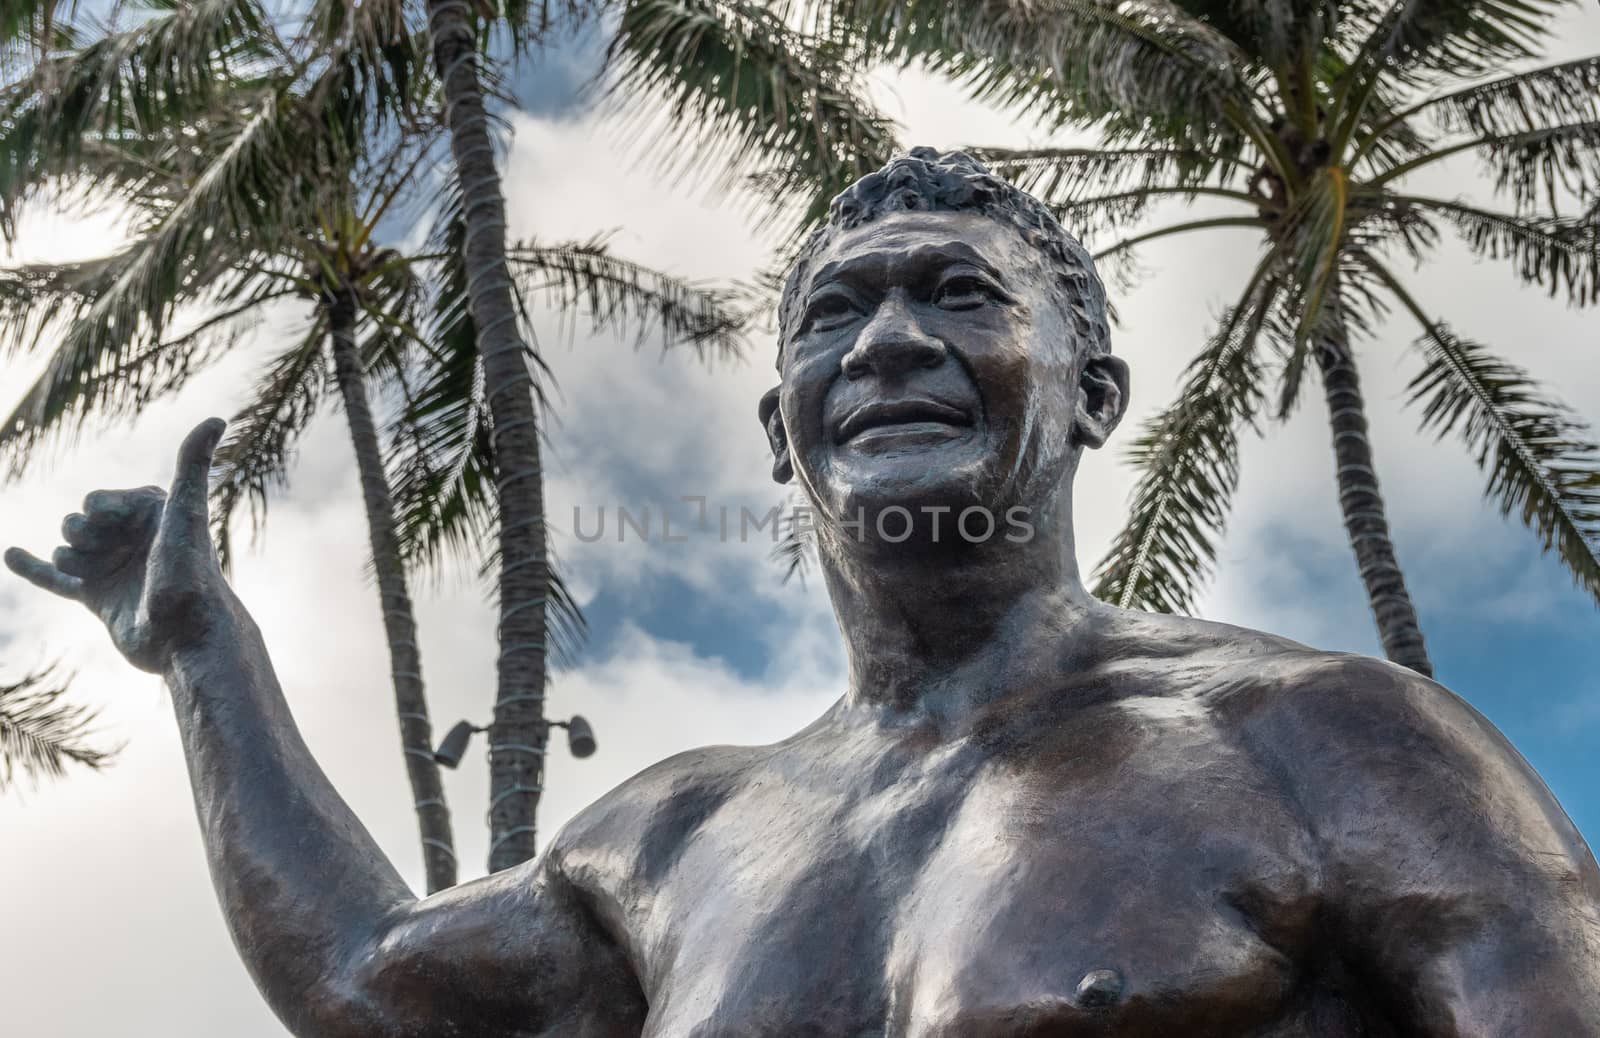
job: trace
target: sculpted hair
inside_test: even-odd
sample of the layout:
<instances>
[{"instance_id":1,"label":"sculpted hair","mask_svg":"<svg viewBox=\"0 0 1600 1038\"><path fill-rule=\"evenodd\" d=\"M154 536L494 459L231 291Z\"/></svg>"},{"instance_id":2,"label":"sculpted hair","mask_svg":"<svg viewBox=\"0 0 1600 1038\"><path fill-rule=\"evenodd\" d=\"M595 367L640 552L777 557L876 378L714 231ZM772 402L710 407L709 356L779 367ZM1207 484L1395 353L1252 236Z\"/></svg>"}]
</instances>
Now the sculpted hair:
<instances>
[{"instance_id":1,"label":"sculpted hair","mask_svg":"<svg viewBox=\"0 0 1600 1038\"><path fill-rule=\"evenodd\" d=\"M863 177L833 199L826 222L804 244L785 283L779 310L779 363L794 319L800 288L808 280L815 258L838 234L888 214L913 211L950 212L977 212L1015 228L1057 273L1063 310L1092 354L1110 352L1106 293L1088 252L1037 199L988 171L987 167L962 151L942 153L922 146L892 160L881 169Z\"/></svg>"}]
</instances>

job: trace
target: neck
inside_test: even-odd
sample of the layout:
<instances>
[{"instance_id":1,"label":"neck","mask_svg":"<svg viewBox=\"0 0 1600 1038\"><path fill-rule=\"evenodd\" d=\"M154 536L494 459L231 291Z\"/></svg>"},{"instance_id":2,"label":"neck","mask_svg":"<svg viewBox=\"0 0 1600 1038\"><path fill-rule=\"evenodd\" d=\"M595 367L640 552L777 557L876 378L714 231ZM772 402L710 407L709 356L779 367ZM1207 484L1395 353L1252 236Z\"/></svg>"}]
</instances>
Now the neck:
<instances>
[{"instance_id":1,"label":"neck","mask_svg":"<svg viewBox=\"0 0 1600 1038\"><path fill-rule=\"evenodd\" d=\"M1025 541L1007 540L1003 533L977 545L961 541L920 547L868 543L819 529L822 566L833 606L847 645L850 679L849 700L897 710L947 717L994 700L1035 672L1046 656L1058 659L1092 605L1078 575L1072 535L1070 501L1045 514L1030 515L1034 533Z\"/></svg>"}]
</instances>

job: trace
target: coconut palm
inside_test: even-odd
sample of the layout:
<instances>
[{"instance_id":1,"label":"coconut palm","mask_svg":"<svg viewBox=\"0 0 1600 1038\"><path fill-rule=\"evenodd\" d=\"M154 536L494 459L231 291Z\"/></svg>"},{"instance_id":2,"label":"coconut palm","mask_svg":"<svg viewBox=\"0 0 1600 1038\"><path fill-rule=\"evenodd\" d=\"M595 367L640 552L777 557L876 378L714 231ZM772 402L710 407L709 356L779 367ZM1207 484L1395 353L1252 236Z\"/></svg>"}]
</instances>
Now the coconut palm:
<instances>
[{"instance_id":1,"label":"coconut palm","mask_svg":"<svg viewBox=\"0 0 1600 1038\"><path fill-rule=\"evenodd\" d=\"M65 683L56 679L48 668L10 683L0 683L0 793L12 785L18 773L35 782L43 778L61 778L71 764L98 770L108 765L116 750L96 748L90 741L96 714L87 708L65 702Z\"/></svg>"},{"instance_id":2,"label":"coconut palm","mask_svg":"<svg viewBox=\"0 0 1600 1038\"><path fill-rule=\"evenodd\" d=\"M361 69L335 57L320 74L304 78L263 13L246 3L178 8L44 61L5 94L15 177L6 196L13 206L54 171L56 181L115 184L138 225L131 246L91 264L29 266L10 272L2 305L10 349L37 347L42 322L66 322L61 342L0 433L0 450L18 473L44 436L92 416L136 412L230 348L267 304L307 296L318 305L301 350L302 385L322 374L322 344L330 344L360 471L389 645L406 767L416 802L429 890L454 883L455 865L449 816L434 760L411 612L376 434L355 339L363 282L394 271L374 264L368 228L352 217L346 181L336 174L356 160L365 114L350 100ZM285 471L290 435L280 435L278 455L262 459L260 401L245 412L223 452L219 546L227 550L227 517L241 486L260 490ZM180 334L168 332L176 308L194 301L214 304L216 312ZM385 211L398 188L380 180L367 214ZM302 412L280 420L297 433L310 414Z\"/></svg>"},{"instance_id":3,"label":"coconut palm","mask_svg":"<svg viewBox=\"0 0 1600 1038\"><path fill-rule=\"evenodd\" d=\"M469 366L456 354L419 388L406 413L434 424L404 441L407 460L443 454L454 461L398 465L395 490L403 540L432 557L438 548L471 546L485 533L498 540L501 571L501 661L491 745L543 747L548 634L572 630L570 603L551 570L544 535L537 413L539 359L515 320L515 253L505 256L503 208L484 98L496 80L479 62L480 14L509 32L518 52L532 55L553 30L609 6L598 2L461 4L448 1L428 6L434 67L443 74L444 105L460 170L454 248L467 258L459 287L470 303L456 315L454 336L479 347L481 360ZM82 63L54 105L20 103L12 108L14 131L0 141L0 200L24 197L41 184L147 189L148 142L164 138L163 163L189 146L191 129L215 103L215 83L239 84L266 64L339 80L339 89L366 103L356 109L394 113L417 75L415 11L403 0L317 0L300 36L311 48L293 55L270 35L266 45L255 44L264 15L246 0L184 0L159 11ZM646 96L666 102L665 119L701 164L758 161L756 185L773 198L800 182L845 183L889 153L887 122L868 106L846 56L826 40L794 31L777 12L744 0L627 0L610 54L616 102L662 115ZM502 868L532 855L542 772L540 753L491 752L493 868ZM639 270L615 263L588 243L563 254L573 274L595 267L640 292ZM187 377L191 353L180 348L160 353L167 373L145 372L146 381ZM208 241L175 243L164 273L179 277L182 247L205 248ZM319 126L312 139L348 144L360 126L341 136ZM254 201L230 219L271 222ZM116 127L137 124L141 146L125 145ZM109 274L103 264L74 273L73 283ZM62 388L84 372L63 370ZM653 295L671 304L674 292Z\"/></svg>"},{"instance_id":4,"label":"coconut palm","mask_svg":"<svg viewBox=\"0 0 1600 1038\"><path fill-rule=\"evenodd\" d=\"M272 360L219 452L216 488L219 548L229 555L228 518L241 501L263 510L269 490L285 481L295 443L330 386L338 387L354 443L389 643L405 758L419 815L430 891L453 882L455 867L447 813L433 756L404 563L433 559L442 545L477 546L492 525L496 507L480 474L491 465L474 323L465 312L464 198L448 190L435 233L415 251L379 245L380 223L422 185L417 178L436 135L428 128L363 124L367 105L409 112L402 95L426 84L405 44L375 45L318 21L327 8L313 11L314 61L271 61L294 53L260 17L251 22L262 41L244 50L235 36L215 65L241 74L222 104L188 107L135 127L103 111L75 117L81 130L56 148L113 157L102 166L55 164L96 185L112 184L133 204L139 228L131 247L91 264L20 267L0 287L0 324L15 347L38 342L41 319L68 320L63 341L0 435L0 451L19 467L45 436L89 418L134 412L228 350L271 305L296 302L310 310L301 337ZM535 298L589 317L596 330L632 324L708 353L736 350L741 321L722 294L675 280L612 256L601 241L518 245L511 253L512 292L519 311ZM151 20L105 49L77 62L63 56L50 78L94 85L80 92L97 101L125 96L149 75L150 56L185 52L170 37L183 28ZM241 155L241 144L264 119L296 146ZM368 394L368 382L401 405L384 448ZM168 331L174 309L194 301L213 311L181 334ZM8 99L46 128L54 100L33 96ZM557 630L574 631L575 613L556 582ZM383 454L402 478L391 487Z\"/></svg>"},{"instance_id":5,"label":"coconut palm","mask_svg":"<svg viewBox=\"0 0 1600 1038\"><path fill-rule=\"evenodd\" d=\"M546 729L543 712L549 653L548 622L553 596L543 501L538 369L517 323L507 251L504 203L485 98L494 73L480 64L480 10L456 0L427 0L428 25L466 218L464 240L467 294L482 361L486 402L491 416L499 522L500 655L491 744L491 870L504 869L534 855ZM802 175L812 182L846 182L887 135L886 126L851 88L855 78L822 43L788 29L779 15L757 3L702 0L624 0L610 50L614 99L676 128L670 146L687 163L723 162L731 172L751 158L766 163L770 192ZM570 24L609 6L602 3L507 0L489 26L507 28L520 49L535 51L556 23Z\"/></svg>"},{"instance_id":6,"label":"coconut palm","mask_svg":"<svg viewBox=\"0 0 1600 1038\"><path fill-rule=\"evenodd\" d=\"M1148 422L1131 453L1142 470L1127 523L1097 572L1096 594L1124 606L1187 611L1211 566L1238 479L1240 430L1258 421L1291 415L1314 368L1327 404L1344 522L1388 658L1428 675L1433 669L1397 557L1376 472L1357 360L1376 346L1391 307L1416 323L1421 364L1409 393L1425 432L1459 437L1487 477L1486 496L1523 521L1587 591L1600 600L1600 450L1580 420L1521 368L1453 330L1397 273L1396 259L1423 260L1445 231L1456 232L1477 255L1508 262L1515 277L1578 305L1600 299L1600 248L1593 211L1576 216L1600 197L1600 56L1507 74L1509 64L1533 61L1564 0L1268 0L1150 0L944 3L933 0L840 0L822 5L821 25L868 54L925 66L963 81L975 96L1032 113L1046 127L1097 130L1103 147L976 151L1055 207L1065 224L1091 236L1102 262L1124 258L1140 243L1215 228L1249 228L1261 238L1244 290L1191 365L1175 402ZM1414 176L1453 155L1476 155L1488 170L1486 201L1428 194ZM1149 230L1132 226L1165 199L1203 205L1191 218Z\"/></svg>"}]
</instances>

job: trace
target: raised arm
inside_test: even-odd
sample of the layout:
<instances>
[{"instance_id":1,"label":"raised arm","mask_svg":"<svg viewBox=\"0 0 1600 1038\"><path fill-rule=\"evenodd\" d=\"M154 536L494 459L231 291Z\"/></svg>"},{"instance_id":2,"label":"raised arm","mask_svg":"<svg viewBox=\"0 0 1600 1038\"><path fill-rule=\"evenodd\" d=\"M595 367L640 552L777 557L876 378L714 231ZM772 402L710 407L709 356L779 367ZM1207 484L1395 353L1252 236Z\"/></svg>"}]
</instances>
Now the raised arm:
<instances>
[{"instance_id":1,"label":"raised arm","mask_svg":"<svg viewBox=\"0 0 1600 1038\"><path fill-rule=\"evenodd\" d=\"M136 666L165 676L173 698L213 881L236 945L268 1002L293 1033L303 1036L543 1035L638 1034L639 997L620 953L591 922L578 894L549 865L528 865L418 901L310 755L291 717L258 629L221 575L208 527L207 488L210 461L224 423L213 419L192 432L182 447L170 496L155 487L94 493L62 526L66 542L49 564L15 548L4 556L10 569L42 588L83 603L106 624L118 649Z\"/></svg>"},{"instance_id":2,"label":"raised arm","mask_svg":"<svg viewBox=\"0 0 1600 1038\"><path fill-rule=\"evenodd\" d=\"M1295 793L1323 846L1326 908L1344 962L1364 996L1373 999L1403 1034L1443 1038L1600 1038L1600 869L1586 844L1543 782L1498 730L1467 704L1437 684L1388 664L1353 657L1331 665L1324 684L1279 726L1286 770L1297 776Z\"/></svg>"}]
</instances>

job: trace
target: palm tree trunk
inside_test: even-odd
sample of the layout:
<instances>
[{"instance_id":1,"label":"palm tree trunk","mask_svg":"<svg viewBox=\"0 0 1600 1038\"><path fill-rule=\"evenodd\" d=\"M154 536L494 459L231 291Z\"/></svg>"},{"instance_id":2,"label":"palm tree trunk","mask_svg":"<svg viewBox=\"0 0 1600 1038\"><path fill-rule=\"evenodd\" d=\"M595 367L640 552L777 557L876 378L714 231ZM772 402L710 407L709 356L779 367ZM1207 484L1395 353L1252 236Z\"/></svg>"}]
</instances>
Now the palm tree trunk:
<instances>
[{"instance_id":1,"label":"palm tree trunk","mask_svg":"<svg viewBox=\"0 0 1600 1038\"><path fill-rule=\"evenodd\" d=\"M478 72L474 14L466 0L427 0L434 61L443 86L446 119L464 202L469 308L475 325L494 433L501 550L498 678L494 718L489 730L491 788L489 870L500 871L534 856L536 813L542 787L545 745L544 696L547 681L546 608L549 587L540 444L526 344L520 333L505 252L506 214Z\"/></svg>"},{"instance_id":2,"label":"palm tree trunk","mask_svg":"<svg viewBox=\"0 0 1600 1038\"><path fill-rule=\"evenodd\" d=\"M1395 554L1368 435L1364 399L1343 319L1336 313L1330 316L1328 331L1318 336L1315 351L1329 410L1341 511L1387 659L1430 677L1434 674L1417 615Z\"/></svg>"},{"instance_id":3,"label":"palm tree trunk","mask_svg":"<svg viewBox=\"0 0 1600 1038\"><path fill-rule=\"evenodd\" d=\"M366 374L355 336L358 303L348 290L335 293L328 306L334 367L355 452L369 530L373 562L380 593L404 758L418 816L428 893L455 885L457 869L450 816L443 792L439 768L432 755L432 732L427 710L414 617L396 527L390 486L385 472L377 429L366 393Z\"/></svg>"}]
</instances>

